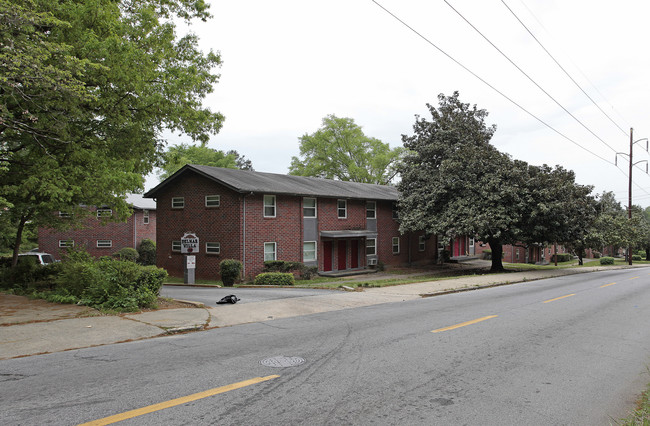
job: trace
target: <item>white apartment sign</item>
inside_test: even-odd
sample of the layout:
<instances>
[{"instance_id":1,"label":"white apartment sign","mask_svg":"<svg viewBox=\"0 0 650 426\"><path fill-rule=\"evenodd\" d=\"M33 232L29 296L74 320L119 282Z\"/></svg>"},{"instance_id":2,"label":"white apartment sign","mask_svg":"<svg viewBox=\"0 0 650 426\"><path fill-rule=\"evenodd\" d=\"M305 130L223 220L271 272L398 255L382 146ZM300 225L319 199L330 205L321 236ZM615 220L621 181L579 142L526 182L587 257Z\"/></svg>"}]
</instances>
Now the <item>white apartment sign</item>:
<instances>
[{"instance_id":1,"label":"white apartment sign","mask_svg":"<svg viewBox=\"0 0 650 426\"><path fill-rule=\"evenodd\" d=\"M185 233L181 239L181 253L192 254L199 253L199 238L195 234L191 233Z\"/></svg>"}]
</instances>

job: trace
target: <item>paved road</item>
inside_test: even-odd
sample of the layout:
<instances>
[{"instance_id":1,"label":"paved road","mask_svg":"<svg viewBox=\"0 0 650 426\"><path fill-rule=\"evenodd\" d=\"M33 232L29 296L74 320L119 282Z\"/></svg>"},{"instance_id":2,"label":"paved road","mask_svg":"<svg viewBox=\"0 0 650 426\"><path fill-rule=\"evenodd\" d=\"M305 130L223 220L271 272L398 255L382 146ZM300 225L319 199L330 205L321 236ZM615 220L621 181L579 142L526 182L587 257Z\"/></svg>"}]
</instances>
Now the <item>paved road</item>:
<instances>
[{"instance_id":1,"label":"paved road","mask_svg":"<svg viewBox=\"0 0 650 426\"><path fill-rule=\"evenodd\" d=\"M216 302L225 296L234 294L241 300L237 303L245 303L260 302L270 300L312 296L339 290L306 289L302 288L228 288L204 287L174 286L165 285L161 290L161 296L182 300L187 300L201 303L207 306L213 307L216 306Z\"/></svg>"},{"instance_id":2,"label":"paved road","mask_svg":"<svg viewBox=\"0 0 650 426\"><path fill-rule=\"evenodd\" d=\"M0 362L1 397L0 424L75 424L146 407L152 413L127 413L126 425L238 424L279 424L538 425L605 425L625 414L649 378L645 368L650 361L650 268L592 273L443 296L224 328L191 334L4 361ZM270 357L276 364L300 361L292 356L305 359L301 365L279 368L260 363ZM192 395L187 401L174 399Z\"/></svg>"}]
</instances>

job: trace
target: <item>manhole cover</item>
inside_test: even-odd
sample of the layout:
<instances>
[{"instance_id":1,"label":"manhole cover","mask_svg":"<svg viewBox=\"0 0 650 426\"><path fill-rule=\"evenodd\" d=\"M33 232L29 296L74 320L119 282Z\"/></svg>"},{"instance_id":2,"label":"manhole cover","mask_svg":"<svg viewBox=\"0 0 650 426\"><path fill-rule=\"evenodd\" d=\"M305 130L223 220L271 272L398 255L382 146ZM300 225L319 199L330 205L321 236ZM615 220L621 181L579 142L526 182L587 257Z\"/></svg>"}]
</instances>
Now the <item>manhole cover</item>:
<instances>
[{"instance_id":1,"label":"manhole cover","mask_svg":"<svg viewBox=\"0 0 650 426\"><path fill-rule=\"evenodd\" d=\"M305 358L297 357L277 356L274 357L263 359L260 363L265 366L270 367L280 368L297 366L302 364L305 362Z\"/></svg>"}]
</instances>

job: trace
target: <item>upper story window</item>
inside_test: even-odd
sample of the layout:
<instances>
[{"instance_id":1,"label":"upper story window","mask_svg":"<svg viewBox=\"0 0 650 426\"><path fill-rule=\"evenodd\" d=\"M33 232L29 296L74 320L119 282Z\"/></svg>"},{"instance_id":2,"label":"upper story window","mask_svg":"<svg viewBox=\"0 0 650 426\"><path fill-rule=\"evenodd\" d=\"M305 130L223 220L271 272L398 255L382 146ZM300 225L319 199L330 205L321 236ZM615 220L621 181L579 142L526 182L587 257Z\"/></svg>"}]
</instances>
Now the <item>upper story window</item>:
<instances>
[{"instance_id":1,"label":"upper story window","mask_svg":"<svg viewBox=\"0 0 650 426\"><path fill-rule=\"evenodd\" d=\"M392 240L392 250L393 254L399 254L400 252L400 241L399 237L393 237Z\"/></svg>"},{"instance_id":2,"label":"upper story window","mask_svg":"<svg viewBox=\"0 0 650 426\"><path fill-rule=\"evenodd\" d=\"M97 214L97 218L110 217L112 216L112 209L108 209L102 208L104 209L97 209L96 216Z\"/></svg>"},{"instance_id":3,"label":"upper story window","mask_svg":"<svg viewBox=\"0 0 650 426\"><path fill-rule=\"evenodd\" d=\"M338 218L347 218L347 200L337 200L337 204Z\"/></svg>"},{"instance_id":4,"label":"upper story window","mask_svg":"<svg viewBox=\"0 0 650 426\"><path fill-rule=\"evenodd\" d=\"M184 197L172 197L171 204L172 209L183 209L184 207Z\"/></svg>"},{"instance_id":5,"label":"upper story window","mask_svg":"<svg viewBox=\"0 0 650 426\"><path fill-rule=\"evenodd\" d=\"M394 219L398 219L399 217L398 211L398 207L397 202L393 202L392 205L392 218Z\"/></svg>"},{"instance_id":6,"label":"upper story window","mask_svg":"<svg viewBox=\"0 0 650 426\"><path fill-rule=\"evenodd\" d=\"M149 210L143 210L143 223L145 224L149 224Z\"/></svg>"},{"instance_id":7,"label":"upper story window","mask_svg":"<svg viewBox=\"0 0 650 426\"><path fill-rule=\"evenodd\" d=\"M264 205L264 217L276 217L276 196L274 195L264 195L263 199Z\"/></svg>"},{"instance_id":8,"label":"upper story window","mask_svg":"<svg viewBox=\"0 0 650 426\"><path fill-rule=\"evenodd\" d=\"M74 247L74 241L72 240L59 240L59 247L62 248Z\"/></svg>"},{"instance_id":9,"label":"upper story window","mask_svg":"<svg viewBox=\"0 0 650 426\"><path fill-rule=\"evenodd\" d=\"M220 207L220 195L206 195L205 198L205 207Z\"/></svg>"},{"instance_id":10,"label":"upper story window","mask_svg":"<svg viewBox=\"0 0 650 426\"><path fill-rule=\"evenodd\" d=\"M366 204L366 218L369 219L376 219L376 202L374 201L367 201Z\"/></svg>"},{"instance_id":11,"label":"upper story window","mask_svg":"<svg viewBox=\"0 0 650 426\"><path fill-rule=\"evenodd\" d=\"M317 209L316 198L303 198L303 216L306 218L315 218L317 215Z\"/></svg>"}]
</instances>

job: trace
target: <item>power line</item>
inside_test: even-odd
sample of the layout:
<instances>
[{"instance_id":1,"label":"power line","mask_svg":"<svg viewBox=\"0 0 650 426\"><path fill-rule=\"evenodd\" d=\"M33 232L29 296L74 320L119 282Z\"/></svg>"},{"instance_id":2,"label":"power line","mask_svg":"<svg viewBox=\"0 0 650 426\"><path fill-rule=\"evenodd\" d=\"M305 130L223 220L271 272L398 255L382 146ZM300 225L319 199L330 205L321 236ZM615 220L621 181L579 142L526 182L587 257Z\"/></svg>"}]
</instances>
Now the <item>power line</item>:
<instances>
[{"instance_id":1,"label":"power line","mask_svg":"<svg viewBox=\"0 0 650 426\"><path fill-rule=\"evenodd\" d=\"M585 129L605 145L613 151L616 152L616 150L608 144L588 127L543 88L507 55L500 49L474 25L460 12L456 9L446 0L444 0L445 3L493 47L505 58L537 87Z\"/></svg>"},{"instance_id":2,"label":"power line","mask_svg":"<svg viewBox=\"0 0 650 426\"><path fill-rule=\"evenodd\" d=\"M557 134L585 151L602 160L614 166L612 162L586 148L562 133L526 109L518 103L509 97L464 65L416 30L375 0L370 0L399 22L437 50L473 76L496 92L516 106L536 120L550 129Z\"/></svg>"},{"instance_id":3,"label":"power line","mask_svg":"<svg viewBox=\"0 0 650 426\"><path fill-rule=\"evenodd\" d=\"M618 127L627 137L628 133L615 122L586 92L565 69L545 47L508 5L504 0L500 0L503 4L538 44L555 63L565 74L582 92L616 127Z\"/></svg>"}]
</instances>

